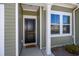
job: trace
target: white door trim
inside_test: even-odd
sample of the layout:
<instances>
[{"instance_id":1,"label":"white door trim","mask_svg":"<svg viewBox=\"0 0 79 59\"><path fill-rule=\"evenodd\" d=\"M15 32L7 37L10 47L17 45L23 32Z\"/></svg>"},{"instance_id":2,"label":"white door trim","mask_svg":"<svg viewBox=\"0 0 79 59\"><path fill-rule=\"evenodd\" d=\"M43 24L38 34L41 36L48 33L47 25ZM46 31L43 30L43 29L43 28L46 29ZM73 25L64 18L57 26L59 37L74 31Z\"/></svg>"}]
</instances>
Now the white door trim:
<instances>
[{"instance_id":1,"label":"white door trim","mask_svg":"<svg viewBox=\"0 0 79 59\"><path fill-rule=\"evenodd\" d=\"M26 18L35 19L36 24L35 27L36 32L35 30L36 33L35 36L36 36L36 40L35 44L37 44L37 16L33 16L27 15L23 15L23 45L23 46L27 45L24 43L25 41L25 36L24 32L25 34L24 26L25 28L24 23L25 23L24 20Z\"/></svg>"},{"instance_id":2,"label":"white door trim","mask_svg":"<svg viewBox=\"0 0 79 59\"><path fill-rule=\"evenodd\" d=\"M4 33L4 16L5 18L4 13L4 4L0 4L0 56L4 56L5 54L4 48L5 50L4 43L4 38L5 40L4 36L5 38Z\"/></svg>"}]
</instances>

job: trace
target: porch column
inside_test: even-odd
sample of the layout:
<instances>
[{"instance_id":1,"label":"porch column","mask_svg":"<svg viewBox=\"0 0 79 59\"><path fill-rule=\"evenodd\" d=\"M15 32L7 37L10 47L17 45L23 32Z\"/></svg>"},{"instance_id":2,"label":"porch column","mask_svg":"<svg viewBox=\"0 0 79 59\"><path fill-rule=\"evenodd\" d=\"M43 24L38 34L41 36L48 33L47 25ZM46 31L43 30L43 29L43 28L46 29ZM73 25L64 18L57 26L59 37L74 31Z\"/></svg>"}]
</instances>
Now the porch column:
<instances>
[{"instance_id":1,"label":"porch column","mask_svg":"<svg viewBox=\"0 0 79 59\"><path fill-rule=\"evenodd\" d=\"M50 14L51 10L51 6L52 5L48 4L46 6L46 53L47 55L51 55L51 30L50 26L51 22L51 15Z\"/></svg>"}]
</instances>

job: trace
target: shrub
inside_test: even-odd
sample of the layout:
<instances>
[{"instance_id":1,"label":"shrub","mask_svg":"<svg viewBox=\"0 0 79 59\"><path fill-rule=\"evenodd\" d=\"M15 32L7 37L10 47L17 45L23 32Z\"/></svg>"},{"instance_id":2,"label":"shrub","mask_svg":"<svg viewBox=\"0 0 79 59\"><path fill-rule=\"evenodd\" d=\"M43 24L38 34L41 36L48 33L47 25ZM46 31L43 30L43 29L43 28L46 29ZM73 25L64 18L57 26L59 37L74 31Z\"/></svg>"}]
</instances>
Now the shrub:
<instances>
[{"instance_id":1,"label":"shrub","mask_svg":"<svg viewBox=\"0 0 79 59\"><path fill-rule=\"evenodd\" d=\"M77 45L66 45L65 48L65 50L69 52L70 53L75 54L79 54L79 46Z\"/></svg>"}]
</instances>

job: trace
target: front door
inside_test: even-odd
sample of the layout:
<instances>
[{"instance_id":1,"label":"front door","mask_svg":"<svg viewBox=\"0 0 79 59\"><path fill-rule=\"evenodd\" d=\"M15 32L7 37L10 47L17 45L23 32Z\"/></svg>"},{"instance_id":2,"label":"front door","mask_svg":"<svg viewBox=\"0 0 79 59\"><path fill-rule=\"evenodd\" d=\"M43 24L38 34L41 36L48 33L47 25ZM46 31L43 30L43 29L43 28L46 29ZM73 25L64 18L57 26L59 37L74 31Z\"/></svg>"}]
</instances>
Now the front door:
<instances>
[{"instance_id":1,"label":"front door","mask_svg":"<svg viewBox=\"0 0 79 59\"><path fill-rule=\"evenodd\" d=\"M24 19L25 21L25 44L31 43L35 43L36 42L35 35L35 26L36 22L35 24L35 19L26 18Z\"/></svg>"}]
</instances>

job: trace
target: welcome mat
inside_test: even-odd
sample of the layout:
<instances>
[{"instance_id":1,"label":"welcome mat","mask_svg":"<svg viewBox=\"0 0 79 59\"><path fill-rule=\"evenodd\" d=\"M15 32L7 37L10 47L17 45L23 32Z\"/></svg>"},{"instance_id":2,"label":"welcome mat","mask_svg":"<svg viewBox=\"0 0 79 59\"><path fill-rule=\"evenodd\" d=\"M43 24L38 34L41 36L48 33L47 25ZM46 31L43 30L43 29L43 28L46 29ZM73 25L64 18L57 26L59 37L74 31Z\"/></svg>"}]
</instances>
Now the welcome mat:
<instances>
[{"instance_id":1,"label":"welcome mat","mask_svg":"<svg viewBox=\"0 0 79 59\"><path fill-rule=\"evenodd\" d=\"M37 46L35 45L28 45L24 47L28 48L32 48Z\"/></svg>"}]
</instances>

